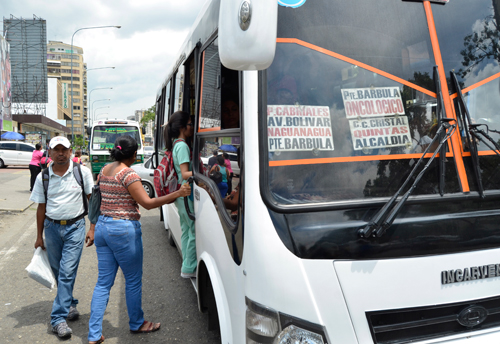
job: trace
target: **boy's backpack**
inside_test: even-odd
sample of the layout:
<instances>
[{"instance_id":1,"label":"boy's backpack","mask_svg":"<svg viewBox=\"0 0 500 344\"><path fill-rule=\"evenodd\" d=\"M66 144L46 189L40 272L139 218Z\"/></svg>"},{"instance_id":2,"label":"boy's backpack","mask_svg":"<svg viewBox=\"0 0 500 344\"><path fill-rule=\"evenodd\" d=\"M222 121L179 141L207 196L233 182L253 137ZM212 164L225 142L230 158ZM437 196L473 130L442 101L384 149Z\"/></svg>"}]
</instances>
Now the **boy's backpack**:
<instances>
[{"instance_id":1,"label":"boy's backpack","mask_svg":"<svg viewBox=\"0 0 500 344\"><path fill-rule=\"evenodd\" d=\"M178 141L176 141L173 146L171 151L166 151L164 156L158 166L154 172L154 186L158 197L167 195L180 189L180 184L178 184L178 177L174 165L174 161L172 152L175 145Z\"/></svg>"},{"instance_id":2,"label":"boy's backpack","mask_svg":"<svg viewBox=\"0 0 500 344\"><path fill-rule=\"evenodd\" d=\"M40 166L42 169L46 169L48 164L50 160L50 158L48 156L48 151L46 150L43 154L40 162Z\"/></svg>"},{"instance_id":3,"label":"boy's backpack","mask_svg":"<svg viewBox=\"0 0 500 344\"><path fill-rule=\"evenodd\" d=\"M86 194L85 196L84 184L80 165L73 162L72 161L73 170L73 174L78 184L81 186L82 190L82 196L84 204L84 208L85 210L83 214L83 215L87 215L88 213L88 200ZM47 203L47 195L49 183L49 170L50 169L46 168L42 170L42 180L44 192L45 199L45 203Z\"/></svg>"}]
</instances>

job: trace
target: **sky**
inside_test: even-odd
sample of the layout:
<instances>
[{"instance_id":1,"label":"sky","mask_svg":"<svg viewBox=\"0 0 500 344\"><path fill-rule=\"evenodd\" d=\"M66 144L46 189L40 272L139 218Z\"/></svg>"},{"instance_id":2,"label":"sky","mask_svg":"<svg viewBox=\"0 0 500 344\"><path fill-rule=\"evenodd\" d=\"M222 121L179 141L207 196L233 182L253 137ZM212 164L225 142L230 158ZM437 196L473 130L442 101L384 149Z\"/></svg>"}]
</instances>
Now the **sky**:
<instances>
[{"instance_id":1,"label":"sky","mask_svg":"<svg viewBox=\"0 0 500 344\"><path fill-rule=\"evenodd\" d=\"M115 67L115 69L105 69L88 71L87 78L88 95L91 91L89 107L94 103L94 108L110 106L110 108L96 110L96 114L107 113L110 118L124 118L134 114L136 110L145 110L154 105L157 90L173 64L176 56L199 12L206 0L42 0L0 0L0 17L9 19L12 14L15 18L33 19L33 15L46 20L47 34L47 41L60 41L70 44L72 36L79 28L112 25L122 27L119 29L113 28L81 30L74 35L73 44L82 48L84 52L84 60L88 68ZM91 90L102 87L112 87L112 90ZM101 99L112 99L108 101L93 102ZM4 31L2 22L0 31Z\"/></svg>"}]
</instances>

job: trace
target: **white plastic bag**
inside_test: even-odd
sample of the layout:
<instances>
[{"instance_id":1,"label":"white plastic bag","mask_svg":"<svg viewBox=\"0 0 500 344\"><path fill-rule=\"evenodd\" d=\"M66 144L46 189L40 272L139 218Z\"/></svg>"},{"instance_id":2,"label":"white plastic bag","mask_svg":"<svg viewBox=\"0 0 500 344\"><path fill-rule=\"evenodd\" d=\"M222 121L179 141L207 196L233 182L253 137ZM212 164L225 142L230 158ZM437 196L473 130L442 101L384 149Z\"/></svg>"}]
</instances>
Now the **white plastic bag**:
<instances>
[{"instance_id":1,"label":"white plastic bag","mask_svg":"<svg viewBox=\"0 0 500 344\"><path fill-rule=\"evenodd\" d=\"M32 259L30 264L26 268L29 277L40 283L46 287L51 289L55 287L56 283L48 258L47 252L40 247L38 247L35 251Z\"/></svg>"}]
</instances>

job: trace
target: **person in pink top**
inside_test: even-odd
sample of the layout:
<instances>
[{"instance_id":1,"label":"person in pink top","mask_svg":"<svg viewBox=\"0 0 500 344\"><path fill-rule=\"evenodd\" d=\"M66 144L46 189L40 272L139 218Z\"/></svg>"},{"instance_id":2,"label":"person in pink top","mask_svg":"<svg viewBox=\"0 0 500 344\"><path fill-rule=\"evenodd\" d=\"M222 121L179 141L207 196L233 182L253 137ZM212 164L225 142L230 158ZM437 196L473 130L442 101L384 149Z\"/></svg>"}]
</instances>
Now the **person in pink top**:
<instances>
[{"instance_id":1,"label":"person in pink top","mask_svg":"<svg viewBox=\"0 0 500 344\"><path fill-rule=\"evenodd\" d=\"M233 171L231 167L231 163L229 159L229 155L227 153L223 153L225 164L229 172L229 178L227 184L228 184L228 188L227 195L230 195L232 191L232 187Z\"/></svg>"},{"instance_id":2,"label":"person in pink top","mask_svg":"<svg viewBox=\"0 0 500 344\"><path fill-rule=\"evenodd\" d=\"M33 151L32 158L30 162L29 167L31 175L30 184L30 192L32 191L37 175L41 172L41 168L40 163L43 153L41 144L37 143L35 147L35 150Z\"/></svg>"}]
</instances>

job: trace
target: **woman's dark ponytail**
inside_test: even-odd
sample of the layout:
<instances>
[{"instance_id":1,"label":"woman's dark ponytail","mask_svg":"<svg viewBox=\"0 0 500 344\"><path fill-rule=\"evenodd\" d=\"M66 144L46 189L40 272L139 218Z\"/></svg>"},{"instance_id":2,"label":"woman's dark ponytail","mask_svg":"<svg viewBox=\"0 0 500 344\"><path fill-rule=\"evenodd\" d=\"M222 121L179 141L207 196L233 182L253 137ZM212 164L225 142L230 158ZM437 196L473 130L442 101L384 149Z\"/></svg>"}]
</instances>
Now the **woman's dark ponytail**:
<instances>
[{"instance_id":1,"label":"woman's dark ponytail","mask_svg":"<svg viewBox=\"0 0 500 344\"><path fill-rule=\"evenodd\" d=\"M178 111L173 113L170 118L167 124L165 125L163 133L164 137L165 145L167 151L171 151L173 147L173 141L180 136L180 130L187 127L188 121L189 123L190 115L186 112L182 111Z\"/></svg>"},{"instance_id":2,"label":"woman's dark ponytail","mask_svg":"<svg viewBox=\"0 0 500 344\"><path fill-rule=\"evenodd\" d=\"M116 139L114 148L109 150L112 160L117 161L121 161L126 160L133 157L135 152L138 150L138 145L136 140L130 136L126 135L122 135Z\"/></svg>"}]
</instances>

